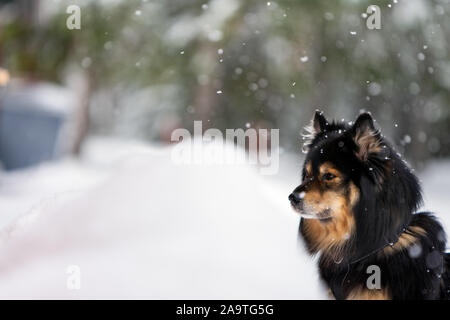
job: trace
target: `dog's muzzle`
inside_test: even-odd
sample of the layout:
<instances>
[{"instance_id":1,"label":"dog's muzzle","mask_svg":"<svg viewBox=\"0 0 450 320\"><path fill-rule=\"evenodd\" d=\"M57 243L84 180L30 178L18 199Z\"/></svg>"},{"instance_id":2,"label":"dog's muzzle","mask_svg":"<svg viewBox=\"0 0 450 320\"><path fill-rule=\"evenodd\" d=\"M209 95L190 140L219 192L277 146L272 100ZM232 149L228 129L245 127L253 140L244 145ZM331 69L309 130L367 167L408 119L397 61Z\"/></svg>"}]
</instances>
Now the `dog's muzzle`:
<instances>
[{"instance_id":1,"label":"dog's muzzle","mask_svg":"<svg viewBox=\"0 0 450 320\"><path fill-rule=\"evenodd\" d=\"M329 221L331 218L331 210L329 209L324 210L318 213L310 210L308 206L305 207L304 200L303 200L305 193L303 192L297 192L295 191L290 194L288 198L290 202L293 209L300 214L302 218L309 219L315 219L323 221Z\"/></svg>"}]
</instances>

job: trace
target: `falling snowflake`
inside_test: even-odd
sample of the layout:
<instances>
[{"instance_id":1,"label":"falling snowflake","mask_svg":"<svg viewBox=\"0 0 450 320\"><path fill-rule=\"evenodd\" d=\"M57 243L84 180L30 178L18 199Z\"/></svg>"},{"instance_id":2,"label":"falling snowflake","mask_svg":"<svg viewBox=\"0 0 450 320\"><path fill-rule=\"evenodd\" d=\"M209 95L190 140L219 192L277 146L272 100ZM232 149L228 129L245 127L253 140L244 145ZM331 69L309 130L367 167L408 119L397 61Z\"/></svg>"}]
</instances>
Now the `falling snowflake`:
<instances>
[{"instance_id":1,"label":"falling snowflake","mask_svg":"<svg viewBox=\"0 0 450 320\"><path fill-rule=\"evenodd\" d=\"M411 141L412 140L410 136L409 135L405 135L403 139L404 143L409 144Z\"/></svg>"},{"instance_id":2,"label":"falling snowflake","mask_svg":"<svg viewBox=\"0 0 450 320\"><path fill-rule=\"evenodd\" d=\"M368 91L370 95L375 96L379 95L381 93L382 89L380 84L376 82L373 82L368 85Z\"/></svg>"},{"instance_id":3,"label":"falling snowflake","mask_svg":"<svg viewBox=\"0 0 450 320\"><path fill-rule=\"evenodd\" d=\"M81 64L83 68L88 68L90 67L92 63L92 59L89 57L85 57L84 59L83 57Z\"/></svg>"}]
</instances>

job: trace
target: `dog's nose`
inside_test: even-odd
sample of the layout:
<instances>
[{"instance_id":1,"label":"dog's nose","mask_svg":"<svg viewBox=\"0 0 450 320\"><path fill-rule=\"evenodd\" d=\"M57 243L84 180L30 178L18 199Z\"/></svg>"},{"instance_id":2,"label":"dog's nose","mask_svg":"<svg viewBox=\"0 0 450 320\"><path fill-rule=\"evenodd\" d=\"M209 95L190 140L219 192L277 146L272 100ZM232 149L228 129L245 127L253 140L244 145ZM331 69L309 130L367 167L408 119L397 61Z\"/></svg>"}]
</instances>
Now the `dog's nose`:
<instances>
[{"instance_id":1,"label":"dog's nose","mask_svg":"<svg viewBox=\"0 0 450 320\"><path fill-rule=\"evenodd\" d=\"M301 200L298 193L291 193L288 198L291 203L291 204L296 205L298 205L299 204Z\"/></svg>"}]
</instances>

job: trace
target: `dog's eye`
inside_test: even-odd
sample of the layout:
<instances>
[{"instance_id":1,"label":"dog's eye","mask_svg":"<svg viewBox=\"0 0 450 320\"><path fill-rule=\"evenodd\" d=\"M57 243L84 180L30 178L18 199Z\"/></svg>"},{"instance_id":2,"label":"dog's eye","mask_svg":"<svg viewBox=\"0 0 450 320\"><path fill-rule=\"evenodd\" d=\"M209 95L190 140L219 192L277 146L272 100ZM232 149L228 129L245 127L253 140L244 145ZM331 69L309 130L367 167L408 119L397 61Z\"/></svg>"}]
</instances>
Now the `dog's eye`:
<instances>
[{"instance_id":1,"label":"dog's eye","mask_svg":"<svg viewBox=\"0 0 450 320\"><path fill-rule=\"evenodd\" d=\"M330 173L325 173L322 177L323 180L327 180L328 181L333 180L336 176L334 174Z\"/></svg>"}]
</instances>

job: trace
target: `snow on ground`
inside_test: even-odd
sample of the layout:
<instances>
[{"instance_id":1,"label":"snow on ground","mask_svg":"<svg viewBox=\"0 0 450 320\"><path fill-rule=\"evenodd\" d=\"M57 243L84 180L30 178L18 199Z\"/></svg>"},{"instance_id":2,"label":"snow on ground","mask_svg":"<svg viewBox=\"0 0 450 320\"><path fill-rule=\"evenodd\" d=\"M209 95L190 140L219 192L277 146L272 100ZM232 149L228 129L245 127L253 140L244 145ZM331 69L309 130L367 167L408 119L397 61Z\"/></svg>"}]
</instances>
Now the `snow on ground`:
<instances>
[{"instance_id":1,"label":"snow on ground","mask_svg":"<svg viewBox=\"0 0 450 320\"><path fill-rule=\"evenodd\" d=\"M260 176L253 167L224 165L175 165L171 159L170 148L155 148L137 144L103 140L92 140L87 146L83 161L68 160L14 173L3 174L0 186L0 284L0 298L120 298L225 299L322 299L327 297L319 281L314 260L306 254L297 238L298 218L289 207L287 196L300 180L300 163L286 153L281 158L280 171L277 176ZM436 210L449 229L450 216L444 210L448 202L446 188L450 183L450 163L443 162L434 164L421 175L430 209ZM69 290L67 268L74 265L79 266L81 273L81 290Z\"/></svg>"},{"instance_id":2,"label":"snow on ground","mask_svg":"<svg viewBox=\"0 0 450 320\"><path fill-rule=\"evenodd\" d=\"M226 299L313 298L324 297L312 259L306 257L297 240L298 217L289 208L287 197L289 190L268 187L266 182L256 171L245 166L215 165L204 166L188 165L174 165L171 159L170 149L142 149L127 156L108 155L108 151L125 149L113 143L102 150L91 151L99 164L98 155L108 158L109 164L101 164L109 173L93 186L83 186L77 196L26 215L4 229L0 235L0 298L222 298ZM68 290L66 268L75 264L81 268L81 290ZM35 169L36 177L52 176L49 165ZM58 167L65 164L54 164L54 175L64 177ZM60 188L58 180L53 183L61 191L71 186L68 182ZM24 183L35 180L30 174ZM69 170L68 179L74 179Z\"/></svg>"}]
</instances>

